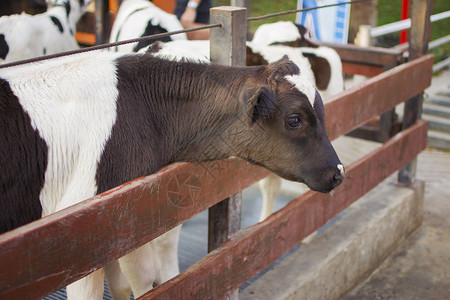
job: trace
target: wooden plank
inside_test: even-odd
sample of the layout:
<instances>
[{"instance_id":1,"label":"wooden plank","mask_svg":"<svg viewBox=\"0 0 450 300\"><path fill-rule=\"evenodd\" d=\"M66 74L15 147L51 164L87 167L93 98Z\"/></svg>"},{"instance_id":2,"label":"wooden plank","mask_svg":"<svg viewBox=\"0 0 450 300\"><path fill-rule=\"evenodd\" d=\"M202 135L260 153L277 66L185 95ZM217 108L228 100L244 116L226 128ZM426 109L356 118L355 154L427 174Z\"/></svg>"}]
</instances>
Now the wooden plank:
<instances>
[{"instance_id":1,"label":"wooden plank","mask_svg":"<svg viewBox=\"0 0 450 300\"><path fill-rule=\"evenodd\" d=\"M384 70L385 69L381 66L371 65L359 63L347 62L343 61L345 62L342 63L343 73L347 74L358 75L363 75L368 77L372 77L381 74Z\"/></svg>"},{"instance_id":2,"label":"wooden plank","mask_svg":"<svg viewBox=\"0 0 450 300\"><path fill-rule=\"evenodd\" d=\"M175 0L154 0L151 2L163 10L171 14L174 14L175 6Z\"/></svg>"},{"instance_id":3,"label":"wooden plank","mask_svg":"<svg viewBox=\"0 0 450 300\"><path fill-rule=\"evenodd\" d=\"M268 175L268 171L260 167L254 166L236 158L199 164L178 163L167 166L155 174L132 181L71 207L1 235L0 240L0 299L30 299L41 298L78 279L138 247L222 200L238 192Z\"/></svg>"},{"instance_id":4,"label":"wooden plank","mask_svg":"<svg viewBox=\"0 0 450 300\"><path fill-rule=\"evenodd\" d=\"M396 66L404 62L402 51L394 49L389 49L377 47L361 47L349 44L342 44L332 43L320 41L314 41L315 44L331 47L336 50L340 57L343 62L356 63L361 64L374 65L384 67L391 67Z\"/></svg>"},{"instance_id":5,"label":"wooden plank","mask_svg":"<svg viewBox=\"0 0 450 300\"><path fill-rule=\"evenodd\" d=\"M272 215L264 221L242 230L217 249L209 254L199 262L175 278L143 295L140 299L222 299L231 291L240 286L300 242L305 237L319 228L356 200L373 188L426 147L428 123L421 121L409 129L397 135L380 148L349 166L347 170L346 179L332 194L322 194L311 191L289 203L286 207Z\"/></svg>"},{"instance_id":6,"label":"wooden plank","mask_svg":"<svg viewBox=\"0 0 450 300\"><path fill-rule=\"evenodd\" d=\"M111 27L109 13L109 0L95 0L95 16L96 24L95 28L96 32L96 44L102 44L107 43L109 38L109 34Z\"/></svg>"},{"instance_id":7,"label":"wooden plank","mask_svg":"<svg viewBox=\"0 0 450 300\"><path fill-rule=\"evenodd\" d=\"M95 34L89 33L80 32L76 32L75 35L75 37L78 43L86 45L91 45L89 46L95 45L96 41L96 39Z\"/></svg>"},{"instance_id":8,"label":"wooden plank","mask_svg":"<svg viewBox=\"0 0 450 300\"><path fill-rule=\"evenodd\" d=\"M334 139L353 130L362 125L371 119L394 107L398 104L408 99L421 92L431 84L433 57L431 54L396 67L366 81L360 85L331 97L325 104L325 116L326 130L330 139Z\"/></svg>"}]
</instances>

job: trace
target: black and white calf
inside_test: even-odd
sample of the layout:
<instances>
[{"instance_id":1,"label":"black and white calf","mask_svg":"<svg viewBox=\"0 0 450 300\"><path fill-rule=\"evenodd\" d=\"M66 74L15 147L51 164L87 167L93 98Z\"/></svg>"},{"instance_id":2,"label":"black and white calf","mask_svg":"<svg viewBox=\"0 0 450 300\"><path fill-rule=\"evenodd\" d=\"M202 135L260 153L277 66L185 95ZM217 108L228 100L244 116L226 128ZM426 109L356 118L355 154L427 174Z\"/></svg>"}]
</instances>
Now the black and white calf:
<instances>
[{"instance_id":1,"label":"black and white calf","mask_svg":"<svg viewBox=\"0 0 450 300\"><path fill-rule=\"evenodd\" d=\"M125 0L121 5L111 31L110 38L110 42L116 42L151 35L179 30L183 30L182 25L175 15L166 12L147 0ZM128 52L126 53L136 52L156 41L154 40L141 41L141 42L122 45L112 49L117 52ZM187 40L186 34L183 33L158 39L164 42L175 40Z\"/></svg>"},{"instance_id":2,"label":"black and white calf","mask_svg":"<svg viewBox=\"0 0 450 300\"><path fill-rule=\"evenodd\" d=\"M299 50L303 56L309 61L314 76L316 88L320 91L322 96L325 98L343 91L344 87L344 83L342 69L342 63L339 56L335 50L329 47L319 46L305 37L306 33L306 29L302 25L297 25L291 22L284 22L279 22L264 24L258 27L253 36L252 43L256 49L271 45L279 45L288 46Z\"/></svg>"},{"instance_id":3,"label":"black and white calf","mask_svg":"<svg viewBox=\"0 0 450 300\"><path fill-rule=\"evenodd\" d=\"M301 80L298 67L286 58L266 66L248 67L228 67L182 61L177 62L156 58L150 54L121 55L114 53L98 52L67 57L0 70L0 161L2 168L0 175L0 229L4 232L72 205L135 178L153 173L163 166L176 161L194 162L221 159L234 156L265 167L287 179L306 183L310 188L322 192L329 192L341 183L344 177L343 168L324 130L324 111L321 97L312 85ZM152 287L154 279L139 276L146 266L135 263L148 260L147 254L134 251L119 260L120 268L130 283L136 297ZM67 287L69 299L101 299L103 291L103 270L98 270Z\"/></svg>"},{"instance_id":4,"label":"black and white calf","mask_svg":"<svg viewBox=\"0 0 450 300\"><path fill-rule=\"evenodd\" d=\"M19 15L3 16L0 19L0 63L6 63L19 60L71 50L79 48L74 36L77 22L84 13L87 6L92 0L56 0L54 4L50 4L48 10L44 13L36 15L30 15L23 13Z\"/></svg>"}]
</instances>

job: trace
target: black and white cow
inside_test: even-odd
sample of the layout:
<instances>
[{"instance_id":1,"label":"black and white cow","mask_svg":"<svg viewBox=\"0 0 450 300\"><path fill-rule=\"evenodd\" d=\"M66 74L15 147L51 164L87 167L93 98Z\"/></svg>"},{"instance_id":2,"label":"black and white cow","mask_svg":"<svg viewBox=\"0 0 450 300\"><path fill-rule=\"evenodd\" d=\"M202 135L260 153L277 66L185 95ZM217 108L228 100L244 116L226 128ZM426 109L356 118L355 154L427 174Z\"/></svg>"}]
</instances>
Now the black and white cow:
<instances>
[{"instance_id":1,"label":"black and white cow","mask_svg":"<svg viewBox=\"0 0 450 300\"><path fill-rule=\"evenodd\" d=\"M49 5L49 9L44 13L36 15L30 15L23 13L19 15L4 16L0 17L0 63L6 63L23 59L56 53L80 48L79 47L74 36L77 22L84 13L87 6L92 0L57 0L53 4Z\"/></svg>"},{"instance_id":2,"label":"black and white cow","mask_svg":"<svg viewBox=\"0 0 450 300\"><path fill-rule=\"evenodd\" d=\"M177 62L156 58L150 54L121 55L114 53L97 52L77 55L9 68L0 68L0 161L2 168L0 175L0 229L4 232L60 210L135 178L153 173L163 166L176 161L199 162L226 158L234 156L265 167L286 179L304 182L313 190L329 192L341 183L344 177L343 168L324 130L324 111L321 97L312 85L301 80L298 67L286 58L266 66L248 67L230 67L181 61ZM69 299L101 299L103 291L103 270L98 270L67 287ZM148 277L144 283L139 275L145 266L134 263L142 259L138 250L119 259L120 268L130 282L136 297L151 288L153 283Z\"/></svg>"},{"instance_id":3,"label":"black and white cow","mask_svg":"<svg viewBox=\"0 0 450 300\"><path fill-rule=\"evenodd\" d=\"M182 25L175 15L166 12L147 0L125 0L121 5L111 31L110 38L110 43L151 35L179 30L183 30ZM156 40L147 40L134 43L127 44L112 48L114 52L137 52L141 49L146 47ZM179 34L165 37L158 40L165 42L176 40L185 40L188 38L184 32Z\"/></svg>"},{"instance_id":4,"label":"black and white cow","mask_svg":"<svg viewBox=\"0 0 450 300\"><path fill-rule=\"evenodd\" d=\"M297 25L291 22L282 21L278 22L264 24L258 27L254 34L252 41L253 47L257 49L266 46L273 45L288 46L299 50L302 54L309 62L314 76L316 88L320 91L322 96L325 98L338 93L344 90L344 84L342 68L342 63L339 56L335 50L329 47L320 46L306 38L306 28L300 25Z\"/></svg>"}]
</instances>

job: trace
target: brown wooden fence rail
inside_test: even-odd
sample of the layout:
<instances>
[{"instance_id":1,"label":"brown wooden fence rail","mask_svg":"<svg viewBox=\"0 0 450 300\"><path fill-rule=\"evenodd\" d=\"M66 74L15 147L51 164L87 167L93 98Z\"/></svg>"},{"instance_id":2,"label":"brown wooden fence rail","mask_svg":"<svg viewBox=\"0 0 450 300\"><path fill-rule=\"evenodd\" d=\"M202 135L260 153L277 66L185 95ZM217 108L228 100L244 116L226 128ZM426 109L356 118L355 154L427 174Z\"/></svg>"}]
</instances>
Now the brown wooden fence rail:
<instances>
[{"instance_id":1,"label":"brown wooden fence rail","mask_svg":"<svg viewBox=\"0 0 450 300\"><path fill-rule=\"evenodd\" d=\"M240 191L267 175L269 171L237 159L228 159L199 164L179 163L172 164L149 176L136 179L90 199L24 226L0 235L0 299L35 299L43 297L111 262L225 199L233 200ZM141 299L219 299L231 293L248 280L297 244L305 237L316 230L387 177L414 159L426 146L427 123L419 120L412 126L394 136L375 151L347 167L346 179L331 196L311 191L292 201L284 208L260 223L237 232L196 264L178 276L146 293ZM325 104L327 132L332 140L347 133L398 104L421 94L431 83L433 57L426 55L379 74L359 86L339 94ZM226 37L221 39L225 44L239 46L239 41L233 40L234 20L220 29ZM233 17L242 18L242 10L226 9L220 12ZM362 61L352 66L354 73L358 74L358 64L364 74L367 69ZM229 226L225 231L229 233L233 231ZM242 41L246 35L238 35ZM228 205L225 211L229 211L232 205ZM231 51L228 58L234 55Z\"/></svg>"}]
</instances>

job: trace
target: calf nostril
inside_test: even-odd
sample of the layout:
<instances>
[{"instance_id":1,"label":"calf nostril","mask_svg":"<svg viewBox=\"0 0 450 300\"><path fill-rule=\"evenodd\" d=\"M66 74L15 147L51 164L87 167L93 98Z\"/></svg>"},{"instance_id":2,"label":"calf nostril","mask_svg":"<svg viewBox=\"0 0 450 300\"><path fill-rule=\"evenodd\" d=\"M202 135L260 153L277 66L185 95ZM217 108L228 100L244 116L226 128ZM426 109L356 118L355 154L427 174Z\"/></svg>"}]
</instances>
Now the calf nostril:
<instances>
[{"instance_id":1,"label":"calf nostril","mask_svg":"<svg viewBox=\"0 0 450 300\"><path fill-rule=\"evenodd\" d=\"M333 186L336 187L341 184L344 178L345 177L341 174L335 174L333 177Z\"/></svg>"}]
</instances>

